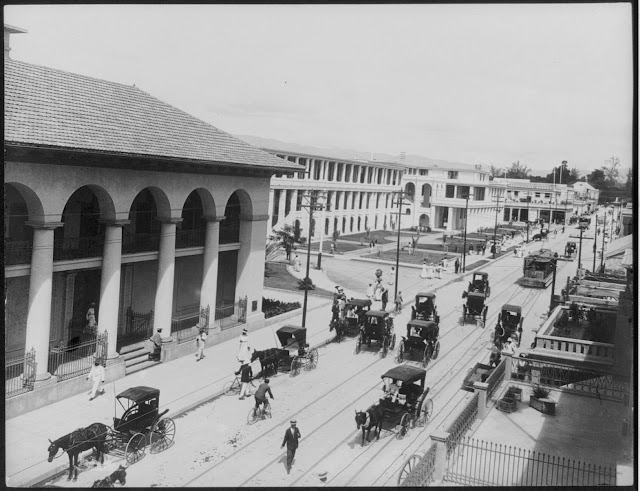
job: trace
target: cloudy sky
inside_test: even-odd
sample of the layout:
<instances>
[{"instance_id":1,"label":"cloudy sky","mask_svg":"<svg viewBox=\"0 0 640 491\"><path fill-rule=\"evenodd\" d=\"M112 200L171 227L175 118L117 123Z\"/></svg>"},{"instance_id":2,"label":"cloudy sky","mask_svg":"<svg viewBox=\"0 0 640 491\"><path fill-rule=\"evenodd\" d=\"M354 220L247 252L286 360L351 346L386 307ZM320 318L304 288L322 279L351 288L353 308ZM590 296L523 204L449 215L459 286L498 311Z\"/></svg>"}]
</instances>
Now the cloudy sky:
<instances>
[{"instance_id":1,"label":"cloudy sky","mask_svg":"<svg viewBox=\"0 0 640 491\"><path fill-rule=\"evenodd\" d=\"M136 86L230 133L252 135L326 148L332 147L396 154L402 152L464 163L505 166L517 160L531 167L535 174L547 174L564 159L586 174L615 154L625 168L631 164L632 132L632 29L630 4L490 5L426 5L274 6L270 5L114 6L5 6L5 22L30 32L13 36L11 58Z\"/></svg>"}]
</instances>

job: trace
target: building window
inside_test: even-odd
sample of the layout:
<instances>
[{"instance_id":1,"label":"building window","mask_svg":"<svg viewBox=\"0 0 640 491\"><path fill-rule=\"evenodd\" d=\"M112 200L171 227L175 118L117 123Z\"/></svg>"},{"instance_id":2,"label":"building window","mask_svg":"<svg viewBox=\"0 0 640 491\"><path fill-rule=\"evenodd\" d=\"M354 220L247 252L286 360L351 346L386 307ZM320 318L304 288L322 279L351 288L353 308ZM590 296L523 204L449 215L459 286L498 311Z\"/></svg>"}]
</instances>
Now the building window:
<instances>
[{"instance_id":1,"label":"building window","mask_svg":"<svg viewBox=\"0 0 640 491\"><path fill-rule=\"evenodd\" d=\"M376 193L376 206L375 204L376 209L379 208L379 205L381 193Z\"/></svg>"},{"instance_id":2,"label":"building window","mask_svg":"<svg viewBox=\"0 0 640 491\"><path fill-rule=\"evenodd\" d=\"M445 196L447 198L454 198L455 194L455 185L446 185Z\"/></svg>"},{"instance_id":3,"label":"building window","mask_svg":"<svg viewBox=\"0 0 640 491\"><path fill-rule=\"evenodd\" d=\"M485 199L485 188L483 187L475 187L474 190L474 200L479 201L484 201Z\"/></svg>"},{"instance_id":4,"label":"building window","mask_svg":"<svg viewBox=\"0 0 640 491\"><path fill-rule=\"evenodd\" d=\"M551 197L551 193L545 193L545 198L547 198L547 199Z\"/></svg>"},{"instance_id":5,"label":"building window","mask_svg":"<svg viewBox=\"0 0 640 491\"><path fill-rule=\"evenodd\" d=\"M359 204L359 209L362 209L363 200L364 196L364 193L360 192L359 195L360 193Z\"/></svg>"},{"instance_id":6,"label":"building window","mask_svg":"<svg viewBox=\"0 0 640 491\"><path fill-rule=\"evenodd\" d=\"M382 173L383 169L379 168L377 170L377 184L381 184L382 180Z\"/></svg>"},{"instance_id":7,"label":"building window","mask_svg":"<svg viewBox=\"0 0 640 491\"><path fill-rule=\"evenodd\" d=\"M470 186L459 186L458 185L457 190L456 198L462 199L466 199L466 195L469 195L470 190Z\"/></svg>"},{"instance_id":8,"label":"building window","mask_svg":"<svg viewBox=\"0 0 640 491\"><path fill-rule=\"evenodd\" d=\"M420 169L419 174L419 175L423 176L427 176L429 171L427 170L429 169Z\"/></svg>"},{"instance_id":9,"label":"building window","mask_svg":"<svg viewBox=\"0 0 640 491\"><path fill-rule=\"evenodd\" d=\"M458 179L458 171L448 171L448 179Z\"/></svg>"},{"instance_id":10,"label":"building window","mask_svg":"<svg viewBox=\"0 0 640 491\"><path fill-rule=\"evenodd\" d=\"M535 195L536 198L540 198L540 193L538 192L536 192Z\"/></svg>"},{"instance_id":11,"label":"building window","mask_svg":"<svg viewBox=\"0 0 640 491\"><path fill-rule=\"evenodd\" d=\"M392 185L396 186L394 185L396 185L397 176L397 172L399 171L393 171L392 181Z\"/></svg>"},{"instance_id":12,"label":"building window","mask_svg":"<svg viewBox=\"0 0 640 491\"><path fill-rule=\"evenodd\" d=\"M327 179L328 181L332 181L334 180L335 162L329 162L328 165Z\"/></svg>"},{"instance_id":13,"label":"building window","mask_svg":"<svg viewBox=\"0 0 640 491\"><path fill-rule=\"evenodd\" d=\"M344 170L345 174L344 177L344 181L346 182L350 182L351 178L352 166L351 164L346 164Z\"/></svg>"},{"instance_id":14,"label":"building window","mask_svg":"<svg viewBox=\"0 0 640 491\"><path fill-rule=\"evenodd\" d=\"M391 177L392 171L389 169L387 169L387 178L386 183L388 186L391 182Z\"/></svg>"},{"instance_id":15,"label":"building window","mask_svg":"<svg viewBox=\"0 0 640 491\"><path fill-rule=\"evenodd\" d=\"M298 190L296 201L296 211L300 211L302 208L303 192L302 190Z\"/></svg>"},{"instance_id":16,"label":"building window","mask_svg":"<svg viewBox=\"0 0 640 491\"><path fill-rule=\"evenodd\" d=\"M365 183L366 176L367 172L367 168L366 167L362 167L361 173L360 176L360 183Z\"/></svg>"},{"instance_id":17,"label":"building window","mask_svg":"<svg viewBox=\"0 0 640 491\"><path fill-rule=\"evenodd\" d=\"M314 168L313 179L317 181L318 180L320 180L321 176L321 168L322 166L320 161L316 160L314 160Z\"/></svg>"}]
</instances>

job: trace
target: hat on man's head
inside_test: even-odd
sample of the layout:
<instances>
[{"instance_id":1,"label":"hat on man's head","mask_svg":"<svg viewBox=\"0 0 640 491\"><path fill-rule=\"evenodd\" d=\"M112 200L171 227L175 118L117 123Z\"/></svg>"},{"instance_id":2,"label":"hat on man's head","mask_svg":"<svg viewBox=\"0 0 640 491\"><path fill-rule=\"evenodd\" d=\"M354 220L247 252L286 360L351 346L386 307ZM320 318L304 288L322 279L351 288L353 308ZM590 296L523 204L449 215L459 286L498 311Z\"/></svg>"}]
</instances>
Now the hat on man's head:
<instances>
[{"instance_id":1,"label":"hat on man's head","mask_svg":"<svg viewBox=\"0 0 640 491\"><path fill-rule=\"evenodd\" d=\"M162 332L162 328L158 328L157 331L158 332Z\"/></svg>"},{"instance_id":2,"label":"hat on man's head","mask_svg":"<svg viewBox=\"0 0 640 491\"><path fill-rule=\"evenodd\" d=\"M293 425L296 425L297 423L296 419L293 419L289 422Z\"/></svg>"},{"instance_id":3,"label":"hat on man's head","mask_svg":"<svg viewBox=\"0 0 640 491\"><path fill-rule=\"evenodd\" d=\"M507 340L507 342L513 342L513 340L510 336Z\"/></svg>"}]
</instances>

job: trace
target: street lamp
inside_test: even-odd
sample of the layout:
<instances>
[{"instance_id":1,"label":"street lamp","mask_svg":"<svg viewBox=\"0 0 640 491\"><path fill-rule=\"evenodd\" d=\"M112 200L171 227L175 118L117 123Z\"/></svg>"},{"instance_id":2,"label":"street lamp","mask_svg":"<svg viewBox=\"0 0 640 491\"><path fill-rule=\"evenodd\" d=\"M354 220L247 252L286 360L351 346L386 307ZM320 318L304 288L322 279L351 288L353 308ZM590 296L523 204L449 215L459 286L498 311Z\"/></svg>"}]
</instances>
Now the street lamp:
<instances>
[{"instance_id":1,"label":"street lamp","mask_svg":"<svg viewBox=\"0 0 640 491\"><path fill-rule=\"evenodd\" d=\"M470 195L471 194L467 193L462 196L462 197L466 199L465 210L465 217L464 236L463 255L463 259L462 270L463 274L466 270L466 240L467 234L468 212L468 204Z\"/></svg>"},{"instance_id":2,"label":"street lamp","mask_svg":"<svg viewBox=\"0 0 640 491\"><path fill-rule=\"evenodd\" d=\"M323 207L322 211L320 233L319 250L317 260L317 269L320 270L322 269L322 260L323 242L325 222L325 210ZM324 196L327 193L325 188L322 193Z\"/></svg>"},{"instance_id":3,"label":"street lamp","mask_svg":"<svg viewBox=\"0 0 640 491\"><path fill-rule=\"evenodd\" d=\"M302 318L302 327L306 327L306 318L308 298L310 264L311 250L311 230L314 210L324 210L324 204L326 199L326 195L318 193L318 191L311 191L309 194L304 196L309 203L301 206L309 208L309 219L308 242L307 252L306 271L304 282L304 298Z\"/></svg>"},{"instance_id":4,"label":"street lamp","mask_svg":"<svg viewBox=\"0 0 640 491\"><path fill-rule=\"evenodd\" d=\"M496 199L496 210L495 221L493 239L493 244L492 248L493 252L493 259L495 259L497 246L496 245L496 237L497 229L498 215L500 203L501 196L500 193ZM528 233L528 228L527 231Z\"/></svg>"},{"instance_id":5,"label":"street lamp","mask_svg":"<svg viewBox=\"0 0 640 491\"><path fill-rule=\"evenodd\" d=\"M398 193L398 200L397 202L398 206L397 235L396 265L395 268L395 283L394 302L397 297L398 291L399 265L400 240L401 218L401 214L403 203L404 195L404 191L401 189ZM392 205L397 204L392 201Z\"/></svg>"}]
</instances>

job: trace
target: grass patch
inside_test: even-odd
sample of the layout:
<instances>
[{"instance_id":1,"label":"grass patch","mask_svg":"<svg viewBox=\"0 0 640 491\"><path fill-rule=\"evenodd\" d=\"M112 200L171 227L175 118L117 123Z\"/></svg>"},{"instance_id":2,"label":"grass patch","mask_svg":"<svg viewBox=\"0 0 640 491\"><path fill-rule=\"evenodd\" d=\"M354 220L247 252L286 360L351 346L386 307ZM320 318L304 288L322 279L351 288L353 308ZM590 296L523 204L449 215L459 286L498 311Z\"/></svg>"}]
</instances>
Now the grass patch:
<instances>
[{"instance_id":1,"label":"grass patch","mask_svg":"<svg viewBox=\"0 0 640 491\"><path fill-rule=\"evenodd\" d=\"M287 272L285 263L275 262L269 262L268 265L269 272L264 279L264 287L285 290L299 293L303 293L304 290L300 290L298 287L298 280L293 276ZM312 290L308 290L308 294L318 296L332 298L333 293L317 287Z\"/></svg>"},{"instance_id":2,"label":"grass patch","mask_svg":"<svg viewBox=\"0 0 640 491\"><path fill-rule=\"evenodd\" d=\"M339 239L337 242L337 246L336 253L338 254L348 252L355 250L362 249L368 247L368 243L362 246L358 243L356 243ZM331 241L323 241L323 254L329 254ZM319 248L319 243L312 243L311 248L312 251L317 252Z\"/></svg>"},{"instance_id":3,"label":"grass patch","mask_svg":"<svg viewBox=\"0 0 640 491\"><path fill-rule=\"evenodd\" d=\"M439 261L445 257L444 253L432 252L426 252L420 251L410 256L408 252L400 250L399 261L405 263L420 265L422 265L423 259L425 259L429 262L439 263ZM361 257L369 259L378 259L388 261L395 262L396 258L396 250L391 250L387 251L382 251L380 254L376 253L366 255ZM448 259L455 259L455 255L450 254L446 255Z\"/></svg>"}]
</instances>

